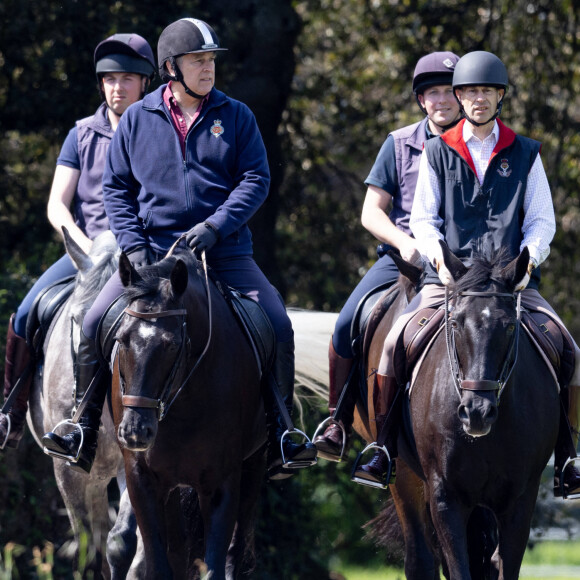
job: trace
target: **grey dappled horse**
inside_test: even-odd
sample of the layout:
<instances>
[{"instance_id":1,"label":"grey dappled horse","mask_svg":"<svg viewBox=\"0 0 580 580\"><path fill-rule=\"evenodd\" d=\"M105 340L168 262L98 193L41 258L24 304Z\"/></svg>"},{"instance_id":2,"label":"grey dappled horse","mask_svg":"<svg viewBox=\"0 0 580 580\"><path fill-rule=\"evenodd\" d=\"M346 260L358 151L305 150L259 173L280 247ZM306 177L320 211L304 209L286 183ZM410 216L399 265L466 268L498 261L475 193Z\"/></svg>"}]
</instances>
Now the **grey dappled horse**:
<instances>
[{"instance_id":1,"label":"grey dappled horse","mask_svg":"<svg viewBox=\"0 0 580 580\"><path fill-rule=\"evenodd\" d=\"M74 535L74 542L69 545L69 555L73 557L75 568L79 566L78 547L82 534L88 534L88 551L86 563L85 573L97 579L101 574L106 578L139 578L139 557L129 573L137 547L136 523L126 489L124 466L107 403L103 413L97 454L90 475L74 471L63 460L53 459L56 482L65 504ZM78 270L74 290L52 324L44 343L44 365L39 365L30 394L29 427L42 450L41 436L60 422L72 417L74 380L72 347L76 349L83 317L108 279L117 268L119 251L114 237L110 230L97 237L88 255L77 245L63 227L66 249ZM121 496L120 508L112 529L107 487L114 477L117 481Z\"/></svg>"}]
</instances>

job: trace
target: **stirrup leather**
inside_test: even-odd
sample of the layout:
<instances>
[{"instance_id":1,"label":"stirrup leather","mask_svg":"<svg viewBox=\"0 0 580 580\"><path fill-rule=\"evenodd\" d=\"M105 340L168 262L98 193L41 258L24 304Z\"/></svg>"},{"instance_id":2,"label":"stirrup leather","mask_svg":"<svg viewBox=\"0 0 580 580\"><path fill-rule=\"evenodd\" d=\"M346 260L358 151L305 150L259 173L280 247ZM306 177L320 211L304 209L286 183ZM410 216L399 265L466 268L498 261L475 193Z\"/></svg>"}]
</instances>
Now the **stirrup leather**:
<instances>
[{"instance_id":1,"label":"stirrup leather","mask_svg":"<svg viewBox=\"0 0 580 580\"><path fill-rule=\"evenodd\" d=\"M84 442L84 433L80 423L75 423L70 419L65 419L57 424L51 433L56 433L57 429L63 425L67 425L73 427L73 430L65 434L71 433L75 430L79 430L81 435L80 443L76 454L74 455L58 452L47 448L43 445L43 449L46 455L66 460L71 463L75 464L78 462Z\"/></svg>"},{"instance_id":2,"label":"stirrup leather","mask_svg":"<svg viewBox=\"0 0 580 580\"><path fill-rule=\"evenodd\" d=\"M559 477L559 491L560 489L562 499L580 499L580 490L570 494L567 493L565 487L565 473L567 468L574 465L574 461L579 457L569 457L560 472Z\"/></svg>"},{"instance_id":3,"label":"stirrup leather","mask_svg":"<svg viewBox=\"0 0 580 580\"><path fill-rule=\"evenodd\" d=\"M346 430L342 421L338 421L331 416L320 423L315 432L312 439L316 440L317 436L325 431L328 425L335 424L341 429L342 435L342 448L338 458L334 455L330 455L318 449L318 456L327 460L337 462L344 462L347 443L347 437Z\"/></svg>"},{"instance_id":4,"label":"stirrup leather","mask_svg":"<svg viewBox=\"0 0 580 580\"><path fill-rule=\"evenodd\" d=\"M374 442L366 446L358 456L354 463L351 474L351 480L356 483L374 488L387 489L391 480L393 463L389 453L385 445L381 446L378 443ZM364 454L371 449L381 450L387 457L389 465L386 476L381 483L355 476Z\"/></svg>"},{"instance_id":5,"label":"stirrup leather","mask_svg":"<svg viewBox=\"0 0 580 580\"><path fill-rule=\"evenodd\" d=\"M281 468L286 469L299 469L308 467L317 463L316 454L313 459L299 459L293 460L290 458L286 458L283 445L285 438L290 438L291 435L297 434L301 435L308 443L312 443L306 434L297 428L293 428L292 430L288 429L283 433L280 439L281 455L282 463Z\"/></svg>"},{"instance_id":6,"label":"stirrup leather","mask_svg":"<svg viewBox=\"0 0 580 580\"><path fill-rule=\"evenodd\" d=\"M8 424L6 436L4 440L1 444L0 446L0 450L4 449L8 441L11 431L11 421L10 414L5 412L5 416L7 420Z\"/></svg>"}]
</instances>

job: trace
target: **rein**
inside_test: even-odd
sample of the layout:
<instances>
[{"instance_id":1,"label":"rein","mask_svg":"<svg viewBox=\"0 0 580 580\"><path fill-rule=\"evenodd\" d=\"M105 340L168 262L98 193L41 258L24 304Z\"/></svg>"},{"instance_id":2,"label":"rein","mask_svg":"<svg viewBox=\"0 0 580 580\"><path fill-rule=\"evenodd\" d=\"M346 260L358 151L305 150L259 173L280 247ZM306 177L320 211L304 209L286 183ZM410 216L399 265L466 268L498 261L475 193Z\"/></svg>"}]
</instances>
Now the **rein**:
<instances>
[{"instance_id":1,"label":"rein","mask_svg":"<svg viewBox=\"0 0 580 580\"><path fill-rule=\"evenodd\" d=\"M499 378L495 380L484 379L478 380L464 379L457 351L455 340L455 334L449 325L450 315L449 303L450 299L448 287L445 288L445 330L448 359L457 395L461 398L461 390L480 390L497 391L497 405L516 365L519 347L519 335L521 319L521 292L515 293L516 303L516 325L508 353L505 359ZM514 298L514 294L490 291L464 291L456 294L455 296L495 297Z\"/></svg>"},{"instance_id":2,"label":"rein","mask_svg":"<svg viewBox=\"0 0 580 580\"><path fill-rule=\"evenodd\" d=\"M213 324L211 295L205 251L201 255L203 264L205 285L208 301L208 313L209 329L207 341L204 349L180 386L169 401L173 387L173 381L184 355L187 336L186 325L187 309L178 309L156 312L138 312L127 307L123 312L130 316L148 321L154 319L175 316L183 316L183 323L181 327L181 342L179 352L164 387L161 395L158 399L137 395L126 395L124 381L119 370L121 386L122 402L124 407L153 408L158 409L158 421L161 422L193 374L206 356L211 342Z\"/></svg>"}]
</instances>

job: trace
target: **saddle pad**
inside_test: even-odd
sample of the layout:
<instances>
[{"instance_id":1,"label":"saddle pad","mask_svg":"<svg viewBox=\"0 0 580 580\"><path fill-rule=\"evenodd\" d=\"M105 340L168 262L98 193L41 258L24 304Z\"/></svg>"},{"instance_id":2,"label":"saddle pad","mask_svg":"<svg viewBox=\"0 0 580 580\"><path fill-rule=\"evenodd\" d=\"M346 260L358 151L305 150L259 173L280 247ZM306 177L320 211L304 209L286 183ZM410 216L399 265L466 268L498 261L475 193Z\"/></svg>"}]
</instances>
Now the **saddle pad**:
<instances>
[{"instance_id":1,"label":"saddle pad","mask_svg":"<svg viewBox=\"0 0 580 580\"><path fill-rule=\"evenodd\" d=\"M47 287L41 291L34 301L29 313L26 326L26 339L27 343L36 354L39 355L44 343L44 339L56 314L74 290L75 276L70 276L57 281Z\"/></svg>"}]
</instances>

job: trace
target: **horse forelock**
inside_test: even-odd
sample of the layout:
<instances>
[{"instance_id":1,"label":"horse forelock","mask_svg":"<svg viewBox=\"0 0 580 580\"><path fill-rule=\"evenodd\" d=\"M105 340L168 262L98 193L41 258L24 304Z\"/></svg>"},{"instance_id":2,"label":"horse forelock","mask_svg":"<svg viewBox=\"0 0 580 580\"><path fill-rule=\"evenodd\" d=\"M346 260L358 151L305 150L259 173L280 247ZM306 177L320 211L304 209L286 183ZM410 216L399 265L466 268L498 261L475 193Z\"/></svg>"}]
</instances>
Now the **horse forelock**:
<instances>
[{"instance_id":1,"label":"horse forelock","mask_svg":"<svg viewBox=\"0 0 580 580\"><path fill-rule=\"evenodd\" d=\"M478 254L472 255L472 264L465 275L455 282L451 287L453 293L459 293L473 289L485 290L489 289L492 285L505 290L507 282L503 276L502 271L511 258L510 254L507 250L503 249L488 257Z\"/></svg>"}]
</instances>

